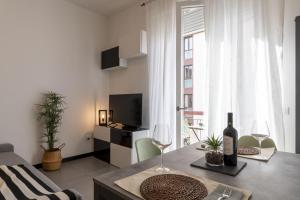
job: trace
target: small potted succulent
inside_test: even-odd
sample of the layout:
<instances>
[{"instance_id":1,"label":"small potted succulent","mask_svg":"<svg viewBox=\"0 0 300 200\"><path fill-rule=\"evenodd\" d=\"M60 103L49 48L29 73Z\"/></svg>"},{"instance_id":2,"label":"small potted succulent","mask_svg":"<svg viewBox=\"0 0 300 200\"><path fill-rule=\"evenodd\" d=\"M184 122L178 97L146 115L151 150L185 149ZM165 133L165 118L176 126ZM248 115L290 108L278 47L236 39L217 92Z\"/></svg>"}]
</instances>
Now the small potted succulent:
<instances>
[{"instance_id":1,"label":"small potted succulent","mask_svg":"<svg viewBox=\"0 0 300 200\"><path fill-rule=\"evenodd\" d=\"M206 161L208 165L213 166L222 166L224 161L223 154L220 150L221 147L223 142L221 137L215 137L213 134L210 138L209 136L208 139L204 142L208 147L208 151L205 155Z\"/></svg>"}]
</instances>

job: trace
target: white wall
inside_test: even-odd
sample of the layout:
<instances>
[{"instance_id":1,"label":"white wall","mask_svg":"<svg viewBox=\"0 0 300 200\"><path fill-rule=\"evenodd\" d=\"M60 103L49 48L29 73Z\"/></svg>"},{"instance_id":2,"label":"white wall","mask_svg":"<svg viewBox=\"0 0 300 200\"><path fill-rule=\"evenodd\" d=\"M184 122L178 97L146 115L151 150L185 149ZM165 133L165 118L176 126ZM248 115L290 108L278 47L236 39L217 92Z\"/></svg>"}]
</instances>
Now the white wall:
<instances>
[{"instance_id":1,"label":"white wall","mask_svg":"<svg viewBox=\"0 0 300 200\"><path fill-rule=\"evenodd\" d=\"M295 111L296 107L295 100L295 66L296 68L295 61L295 17L300 15L300 0L285 0L285 14L284 25L284 29L283 60L283 74L284 92L285 90L284 97L284 104L285 108L284 117L285 122L286 138L285 142L286 146L286 151L295 152Z\"/></svg>"},{"instance_id":2,"label":"white wall","mask_svg":"<svg viewBox=\"0 0 300 200\"><path fill-rule=\"evenodd\" d=\"M63 124L60 130L59 139L67 144L63 151L63 156L71 156L91 152L92 148L92 142L86 140L85 135L93 131L95 122L95 106L99 107L100 102L104 104L107 98L109 85L107 74L99 69L100 64L99 55L101 51L105 46L106 30L106 18L62 0L0 0L0 114L0 143L9 142L15 145L16 152L33 164L40 162L42 152L38 145L41 133L38 129L34 110L35 104L41 101L41 93L51 90L66 96L67 108L63 117Z\"/></svg>"},{"instance_id":3,"label":"white wall","mask_svg":"<svg viewBox=\"0 0 300 200\"><path fill-rule=\"evenodd\" d=\"M115 70L110 72L110 93L113 94L136 93L143 93L143 127L148 127L149 123L148 94L148 78L147 73L148 73L146 56L130 60L129 60L127 69ZM110 47L118 46L120 40L122 36L127 35L136 35L135 33L141 30L146 30L146 21L145 8L138 5L140 4L135 4L129 8L119 13L112 16L108 18L109 41Z\"/></svg>"}]
</instances>

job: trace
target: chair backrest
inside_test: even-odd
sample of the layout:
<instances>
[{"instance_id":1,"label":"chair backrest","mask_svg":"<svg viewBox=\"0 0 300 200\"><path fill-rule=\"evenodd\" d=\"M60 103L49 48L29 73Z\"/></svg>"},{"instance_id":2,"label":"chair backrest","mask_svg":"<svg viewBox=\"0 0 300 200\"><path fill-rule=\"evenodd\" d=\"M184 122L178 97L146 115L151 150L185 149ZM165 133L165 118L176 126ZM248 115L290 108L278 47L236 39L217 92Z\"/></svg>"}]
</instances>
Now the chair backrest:
<instances>
[{"instance_id":1,"label":"chair backrest","mask_svg":"<svg viewBox=\"0 0 300 200\"><path fill-rule=\"evenodd\" d=\"M264 139L261 143L261 147L264 148L273 148L277 149L276 146L275 142L270 138L268 138Z\"/></svg>"},{"instance_id":2,"label":"chair backrest","mask_svg":"<svg viewBox=\"0 0 300 200\"><path fill-rule=\"evenodd\" d=\"M144 138L136 140L135 144L136 148L137 155L138 161L139 162L149 159L153 157L161 154L161 153L160 149L153 144L151 138Z\"/></svg>"},{"instance_id":3,"label":"chair backrest","mask_svg":"<svg viewBox=\"0 0 300 200\"><path fill-rule=\"evenodd\" d=\"M238 142L238 146L251 147L259 147L259 143L257 139L256 140L253 136L247 135L245 136L243 136L239 138Z\"/></svg>"}]
</instances>

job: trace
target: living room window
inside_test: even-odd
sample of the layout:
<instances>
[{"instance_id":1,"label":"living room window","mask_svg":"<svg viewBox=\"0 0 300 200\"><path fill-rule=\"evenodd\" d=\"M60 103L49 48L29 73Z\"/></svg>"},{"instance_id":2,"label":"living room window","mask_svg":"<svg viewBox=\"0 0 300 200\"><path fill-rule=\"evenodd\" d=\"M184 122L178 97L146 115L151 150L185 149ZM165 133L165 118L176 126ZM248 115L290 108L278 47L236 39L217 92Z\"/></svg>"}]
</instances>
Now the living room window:
<instances>
[{"instance_id":1,"label":"living room window","mask_svg":"<svg viewBox=\"0 0 300 200\"><path fill-rule=\"evenodd\" d=\"M186 4L181 7L181 22L178 34L180 37L180 49L181 61L178 65L178 74L180 73L181 78L178 82L178 93L180 93L180 100L178 97L178 102L184 107L184 111L179 114L177 123L181 123L181 130L178 129L178 137L182 146L194 143L198 141L193 132L188 126L199 126L200 119L205 125L205 118L203 110L205 109L205 100L204 95L206 90L205 86L206 64L206 48L204 11L205 7L197 2L189 3L191 4ZM201 133L202 138L205 138L207 134L203 127ZM188 140L188 143L184 142Z\"/></svg>"}]
</instances>

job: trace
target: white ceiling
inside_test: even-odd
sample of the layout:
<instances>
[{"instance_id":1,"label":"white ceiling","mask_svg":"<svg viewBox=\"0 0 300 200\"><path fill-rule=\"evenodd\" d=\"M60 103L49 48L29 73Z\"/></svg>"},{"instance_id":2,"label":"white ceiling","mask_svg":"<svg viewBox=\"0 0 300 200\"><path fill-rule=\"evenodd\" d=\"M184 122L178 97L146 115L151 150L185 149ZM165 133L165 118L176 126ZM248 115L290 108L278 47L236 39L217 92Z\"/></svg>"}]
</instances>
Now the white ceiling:
<instances>
[{"instance_id":1,"label":"white ceiling","mask_svg":"<svg viewBox=\"0 0 300 200\"><path fill-rule=\"evenodd\" d=\"M66 0L80 6L107 16L118 12L129 7L135 3L137 4L142 2L142 0Z\"/></svg>"}]
</instances>

